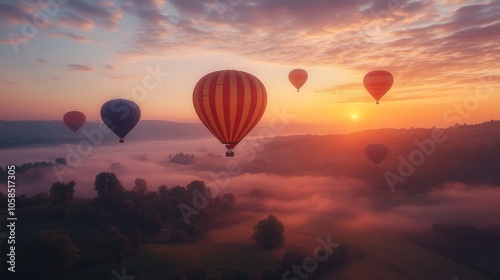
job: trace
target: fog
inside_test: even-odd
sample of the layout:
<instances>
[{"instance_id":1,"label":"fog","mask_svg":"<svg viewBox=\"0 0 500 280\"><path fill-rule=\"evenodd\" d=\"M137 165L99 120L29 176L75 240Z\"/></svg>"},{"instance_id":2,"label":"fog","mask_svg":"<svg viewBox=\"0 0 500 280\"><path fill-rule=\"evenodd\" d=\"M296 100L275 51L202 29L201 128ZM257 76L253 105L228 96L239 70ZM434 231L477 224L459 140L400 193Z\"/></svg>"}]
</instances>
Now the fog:
<instances>
[{"instance_id":1,"label":"fog","mask_svg":"<svg viewBox=\"0 0 500 280\"><path fill-rule=\"evenodd\" d=\"M236 158L224 158L225 147L212 139L199 140L132 142L107 146L94 146L88 155L79 158L71 153L78 148L74 145L3 150L1 162L2 166L12 163L19 165L31 161L52 161L63 156L73 168L46 168L17 175L17 192L30 196L43 191L48 191L53 183L59 180L66 182L76 180L75 195L79 197L93 197L97 194L93 188L95 177L100 172L114 172L127 190L131 189L136 178L146 179L149 189L155 191L162 184L172 187L176 185L184 186L194 180L202 180L216 193L235 193L238 213L233 219L238 223L228 228L216 229L211 232L206 242L250 242L251 231L256 222L270 214L276 215L285 225L289 239L294 240L294 233L315 229L326 230L336 227L397 232L402 231L429 229L432 223L469 224L484 227L498 224L498 215L500 211L500 189L487 186L467 186L460 183L447 183L428 192L415 195L404 195L403 193L377 190L365 182L356 179L334 176L295 176L291 173L287 176L264 173L250 173L252 162L251 154L236 150ZM196 160L193 165L185 165L168 162L170 156L181 152L195 154Z\"/></svg>"}]
</instances>

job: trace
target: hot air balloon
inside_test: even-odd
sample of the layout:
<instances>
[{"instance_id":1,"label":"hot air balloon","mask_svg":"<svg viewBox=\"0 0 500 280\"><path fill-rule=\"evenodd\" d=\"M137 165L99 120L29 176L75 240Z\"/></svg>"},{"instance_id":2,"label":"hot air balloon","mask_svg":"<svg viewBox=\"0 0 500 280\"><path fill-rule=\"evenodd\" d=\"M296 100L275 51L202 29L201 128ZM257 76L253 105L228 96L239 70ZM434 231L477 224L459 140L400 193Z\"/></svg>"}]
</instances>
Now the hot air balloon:
<instances>
[{"instance_id":1,"label":"hot air balloon","mask_svg":"<svg viewBox=\"0 0 500 280\"><path fill-rule=\"evenodd\" d=\"M379 100L387 93L392 86L394 81L393 75L389 72L384 70L375 70L377 71L372 71L366 74L363 81L366 89L375 99L377 104L379 104Z\"/></svg>"},{"instance_id":2,"label":"hot air balloon","mask_svg":"<svg viewBox=\"0 0 500 280\"><path fill-rule=\"evenodd\" d=\"M86 118L85 114L79 111L70 111L66 113L65 113L63 117L63 120L66 126L70 129L75 133L82 127L86 120Z\"/></svg>"},{"instance_id":3,"label":"hot air balloon","mask_svg":"<svg viewBox=\"0 0 500 280\"><path fill-rule=\"evenodd\" d=\"M302 69L294 69L289 73L288 77L293 86L297 89L297 92L299 92L299 89L304 85L308 78L308 75L306 71Z\"/></svg>"},{"instance_id":4,"label":"hot air balloon","mask_svg":"<svg viewBox=\"0 0 500 280\"><path fill-rule=\"evenodd\" d=\"M115 99L106 102L102 105L100 113L103 121L110 130L111 130L120 138L119 143L124 143L123 139L136 125L140 121L141 111L137 104L129 100L123 99Z\"/></svg>"},{"instance_id":5,"label":"hot air balloon","mask_svg":"<svg viewBox=\"0 0 500 280\"><path fill-rule=\"evenodd\" d=\"M384 144L374 143L372 143L367 145L365 149L365 153L370 160L376 165L377 165L383 161L387 156L389 151L387 146Z\"/></svg>"},{"instance_id":6,"label":"hot air balloon","mask_svg":"<svg viewBox=\"0 0 500 280\"><path fill-rule=\"evenodd\" d=\"M234 156L233 148L256 126L264 113L267 102L267 95L265 87L259 79L252 75L243 71L231 70L222 70L210 73L201 78L197 83L193 91L193 103L195 111L202 122L213 135L227 148L226 155L228 158Z\"/></svg>"}]
</instances>

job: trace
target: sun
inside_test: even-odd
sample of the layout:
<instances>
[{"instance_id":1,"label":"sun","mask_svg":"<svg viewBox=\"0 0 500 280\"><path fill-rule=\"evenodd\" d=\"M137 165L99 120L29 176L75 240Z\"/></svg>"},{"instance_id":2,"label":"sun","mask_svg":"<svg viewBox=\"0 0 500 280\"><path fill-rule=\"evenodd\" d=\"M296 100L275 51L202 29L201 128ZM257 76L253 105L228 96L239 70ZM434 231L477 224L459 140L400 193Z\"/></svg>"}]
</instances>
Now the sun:
<instances>
[{"instance_id":1,"label":"sun","mask_svg":"<svg viewBox=\"0 0 500 280\"><path fill-rule=\"evenodd\" d=\"M357 115L353 115L350 117L354 120L358 119L358 116Z\"/></svg>"}]
</instances>

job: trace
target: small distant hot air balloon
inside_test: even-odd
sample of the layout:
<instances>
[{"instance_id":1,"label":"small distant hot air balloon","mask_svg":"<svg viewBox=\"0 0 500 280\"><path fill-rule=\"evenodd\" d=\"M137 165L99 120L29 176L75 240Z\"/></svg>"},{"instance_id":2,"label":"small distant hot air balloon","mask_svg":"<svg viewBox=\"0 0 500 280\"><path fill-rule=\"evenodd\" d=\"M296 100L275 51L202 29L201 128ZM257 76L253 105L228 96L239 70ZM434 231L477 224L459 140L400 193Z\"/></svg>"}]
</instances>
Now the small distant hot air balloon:
<instances>
[{"instance_id":1,"label":"small distant hot air balloon","mask_svg":"<svg viewBox=\"0 0 500 280\"><path fill-rule=\"evenodd\" d=\"M79 111L70 111L66 113L65 113L63 117L63 120L66 126L74 132L76 133L83 125L86 121L86 117L85 114Z\"/></svg>"},{"instance_id":2,"label":"small distant hot air balloon","mask_svg":"<svg viewBox=\"0 0 500 280\"><path fill-rule=\"evenodd\" d=\"M389 72L384 70L377 70L369 72L365 76L363 81L366 89L375 99L377 104L379 104L379 100L387 93L392 86L394 81L393 75Z\"/></svg>"},{"instance_id":3,"label":"small distant hot air balloon","mask_svg":"<svg viewBox=\"0 0 500 280\"><path fill-rule=\"evenodd\" d=\"M371 143L366 146L365 151L366 155L376 166L382 162L387 156L389 151L387 146L385 144L375 143Z\"/></svg>"},{"instance_id":4,"label":"small distant hot air balloon","mask_svg":"<svg viewBox=\"0 0 500 280\"><path fill-rule=\"evenodd\" d=\"M140 121L141 111L137 104L129 100L121 99L115 99L106 102L102 105L100 113L103 121L110 130L111 130L120 138L119 142L124 143L123 139L136 125Z\"/></svg>"},{"instance_id":5,"label":"small distant hot air balloon","mask_svg":"<svg viewBox=\"0 0 500 280\"><path fill-rule=\"evenodd\" d=\"M233 149L258 123L265 111L267 100L267 95L265 87L259 79L252 75L243 71L231 70L223 70L210 73L201 78L197 83L193 91L193 103L195 111L202 122L213 135L227 148L226 155L228 158L234 156Z\"/></svg>"},{"instance_id":6,"label":"small distant hot air balloon","mask_svg":"<svg viewBox=\"0 0 500 280\"><path fill-rule=\"evenodd\" d=\"M299 92L299 89L304 85L308 78L308 75L306 71L302 69L294 69L289 73L288 77L293 86L297 89L297 92Z\"/></svg>"}]
</instances>

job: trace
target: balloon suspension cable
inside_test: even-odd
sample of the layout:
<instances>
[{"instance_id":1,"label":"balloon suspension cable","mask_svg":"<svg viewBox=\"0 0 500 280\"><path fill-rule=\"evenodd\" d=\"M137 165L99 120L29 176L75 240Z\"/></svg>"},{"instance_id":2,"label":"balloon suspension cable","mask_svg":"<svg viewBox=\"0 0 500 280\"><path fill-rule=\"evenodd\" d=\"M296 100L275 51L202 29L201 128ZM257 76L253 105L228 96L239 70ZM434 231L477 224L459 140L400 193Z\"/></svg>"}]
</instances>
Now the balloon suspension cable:
<instances>
[{"instance_id":1,"label":"balloon suspension cable","mask_svg":"<svg viewBox=\"0 0 500 280\"><path fill-rule=\"evenodd\" d=\"M119 141L119 143L124 143L124 139L122 137Z\"/></svg>"},{"instance_id":2,"label":"balloon suspension cable","mask_svg":"<svg viewBox=\"0 0 500 280\"><path fill-rule=\"evenodd\" d=\"M234 157L234 151L231 149L227 149L226 152L226 157Z\"/></svg>"}]
</instances>

